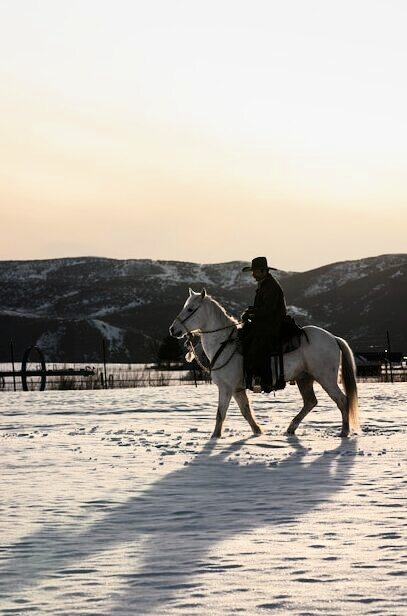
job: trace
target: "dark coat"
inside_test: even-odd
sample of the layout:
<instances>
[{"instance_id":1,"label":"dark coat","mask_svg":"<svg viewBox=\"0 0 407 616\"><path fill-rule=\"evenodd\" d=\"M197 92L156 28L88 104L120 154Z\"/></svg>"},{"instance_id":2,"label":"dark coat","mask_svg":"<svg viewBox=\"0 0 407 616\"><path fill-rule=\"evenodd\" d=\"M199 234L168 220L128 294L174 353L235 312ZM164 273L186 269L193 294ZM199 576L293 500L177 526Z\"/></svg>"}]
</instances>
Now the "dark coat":
<instances>
[{"instance_id":1,"label":"dark coat","mask_svg":"<svg viewBox=\"0 0 407 616\"><path fill-rule=\"evenodd\" d=\"M254 310L253 327L255 336L263 334L268 337L275 337L279 336L284 319L286 315L286 305L283 291L279 283L269 272L263 281L259 283L254 302Z\"/></svg>"},{"instance_id":2,"label":"dark coat","mask_svg":"<svg viewBox=\"0 0 407 616\"><path fill-rule=\"evenodd\" d=\"M241 337L245 362L245 368L248 373L259 375L264 375L266 365L270 366L270 362L266 362L271 353L279 352L280 346L281 331L286 315L286 305L283 291L278 282L268 273L264 279L259 283L254 302L254 306L246 310L247 318L242 317L245 323L241 331Z\"/></svg>"}]
</instances>

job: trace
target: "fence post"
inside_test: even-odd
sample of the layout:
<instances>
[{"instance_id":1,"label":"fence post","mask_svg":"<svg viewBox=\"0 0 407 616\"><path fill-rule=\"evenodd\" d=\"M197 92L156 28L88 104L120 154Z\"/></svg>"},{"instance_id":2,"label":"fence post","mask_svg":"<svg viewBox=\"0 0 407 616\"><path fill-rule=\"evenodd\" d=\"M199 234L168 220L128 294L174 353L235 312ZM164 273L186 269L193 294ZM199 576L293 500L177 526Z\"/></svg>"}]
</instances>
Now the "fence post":
<instances>
[{"instance_id":1,"label":"fence post","mask_svg":"<svg viewBox=\"0 0 407 616\"><path fill-rule=\"evenodd\" d=\"M392 370L391 353L391 349L389 332L387 329L386 333L387 339L388 357L390 373L390 378L392 384L393 382L393 374Z\"/></svg>"},{"instance_id":2,"label":"fence post","mask_svg":"<svg viewBox=\"0 0 407 616\"><path fill-rule=\"evenodd\" d=\"M10 343L10 347L11 359L13 375L13 382L14 392L16 392L16 384L15 373L14 354L13 340L11 337Z\"/></svg>"},{"instance_id":3,"label":"fence post","mask_svg":"<svg viewBox=\"0 0 407 616\"><path fill-rule=\"evenodd\" d=\"M104 369L104 388L107 389L108 385L107 378L106 359L106 345L105 340L106 339L102 338L103 359Z\"/></svg>"}]
</instances>

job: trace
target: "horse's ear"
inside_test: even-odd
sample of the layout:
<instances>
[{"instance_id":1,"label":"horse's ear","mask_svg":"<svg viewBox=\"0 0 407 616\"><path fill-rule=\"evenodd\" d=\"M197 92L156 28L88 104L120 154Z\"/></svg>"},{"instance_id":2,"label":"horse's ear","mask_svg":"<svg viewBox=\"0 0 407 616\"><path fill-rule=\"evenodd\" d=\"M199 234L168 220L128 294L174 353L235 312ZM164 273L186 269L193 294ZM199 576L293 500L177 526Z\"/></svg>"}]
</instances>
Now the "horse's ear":
<instances>
[{"instance_id":1,"label":"horse's ear","mask_svg":"<svg viewBox=\"0 0 407 616\"><path fill-rule=\"evenodd\" d=\"M190 287L189 289L189 296L191 296L195 293L194 292Z\"/></svg>"},{"instance_id":2,"label":"horse's ear","mask_svg":"<svg viewBox=\"0 0 407 616\"><path fill-rule=\"evenodd\" d=\"M203 300L206 295L206 290L204 287L201 292L201 297Z\"/></svg>"}]
</instances>

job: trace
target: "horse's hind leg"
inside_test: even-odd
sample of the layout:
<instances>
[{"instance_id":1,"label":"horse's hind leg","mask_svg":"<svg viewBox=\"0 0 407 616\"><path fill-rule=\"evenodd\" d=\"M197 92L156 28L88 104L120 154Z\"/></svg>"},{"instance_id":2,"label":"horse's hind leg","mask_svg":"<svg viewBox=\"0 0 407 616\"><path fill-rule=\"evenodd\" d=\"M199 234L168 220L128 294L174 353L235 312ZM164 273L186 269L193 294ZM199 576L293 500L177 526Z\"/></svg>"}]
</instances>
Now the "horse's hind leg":
<instances>
[{"instance_id":1,"label":"horse's hind leg","mask_svg":"<svg viewBox=\"0 0 407 616\"><path fill-rule=\"evenodd\" d=\"M348 401L346 396L341 390L336 381L328 384L322 382L320 383L323 388L326 392L336 404L341 412L342 418L342 430L339 436L349 436L350 431L349 420L348 405Z\"/></svg>"},{"instance_id":2,"label":"horse's hind leg","mask_svg":"<svg viewBox=\"0 0 407 616\"><path fill-rule=\"evenodd\" d=\"M221 437L223 425L232 395L231 391L220 386L219 387L219 393L218 408L217 412L215 428L211 438L219 438Z\"/></svg>"},{"instance_id":3,"label":"horse's hind leg","mask_svg":"<svg viewBox=\"0 0 407 616\"><path fill-rule=\"evenodd\" d=\"M248 398L247 393L245 389L239 389L234 392L233 396L243 416L248 422L252 428L253 434L258 435L262 433L262 429L258 424L256 420Z\"/></svg>"},{"instance_id":4,"label":"horse's hind leg","mask_svg":"<svg viewBox=\"0 0 407 616\"><path fill-rule=\"evenodd\" d=\"M287 434L293 435L301 422L305 417L318 403L317 399L314 392L313 386L314 380L310 377L305 377L297 381L297 385L302 396L304 404L302 409L295 417L291 422L287 430Z\"/></svg>"}]
</instances>

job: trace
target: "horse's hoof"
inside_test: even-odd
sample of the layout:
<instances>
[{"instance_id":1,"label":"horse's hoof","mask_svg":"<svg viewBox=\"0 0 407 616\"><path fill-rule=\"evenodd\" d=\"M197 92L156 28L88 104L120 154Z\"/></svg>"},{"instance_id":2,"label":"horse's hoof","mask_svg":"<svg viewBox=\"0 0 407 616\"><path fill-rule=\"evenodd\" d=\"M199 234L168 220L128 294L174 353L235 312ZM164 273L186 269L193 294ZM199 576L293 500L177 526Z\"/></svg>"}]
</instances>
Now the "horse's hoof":
<instances>
[{"instance_id":1,"label":"horse's hoof","mask_svg":"<svg viewBox=\"0 0 407 616\"><path fill-rule=\"evenodd\" d=\"M350 435L350 431L341 431L339 435L340 437L345 438L349 437Z\"/></svg>"},{"instance_id":2,"label":"horse's hoof","mask_svg":"<svg viewBox=\"0 0 407 616\"><path fill-rule=\"evenodd\" d=\"M212 440L217 439L221 437L221 435L214 433L213 433L211 437Z\"/></svg>"},{"instance_id":3,"label":"horse's hoof","mask_svg":"<svg viewBox=\"0 0 407 616\"><path fill-rule=\"evenodd\" d=\"M287 435L291 436L295 435L296 427L289 426L289 427L286 432Z\"/></svg>"},{"instance_id":4,"label":"horse's hoof","mask_svg":"<svg viewBox=\"0 0 407 616\"><path fill-rule=\"evenodd\" d=\"M253 436L259 436L263 435L263 430L260 428L253 430Z\"/></svg>"}]
</instances>

